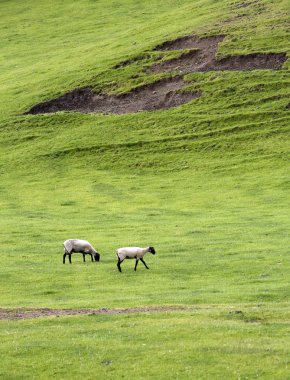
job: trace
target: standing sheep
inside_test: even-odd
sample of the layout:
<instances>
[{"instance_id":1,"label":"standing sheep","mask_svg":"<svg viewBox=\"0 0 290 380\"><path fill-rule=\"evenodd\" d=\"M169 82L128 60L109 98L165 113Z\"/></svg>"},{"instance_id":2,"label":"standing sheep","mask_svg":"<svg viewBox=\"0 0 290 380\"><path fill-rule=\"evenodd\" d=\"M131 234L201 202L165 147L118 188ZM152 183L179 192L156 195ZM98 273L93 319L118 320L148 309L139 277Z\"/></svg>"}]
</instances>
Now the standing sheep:
<instances>
[{"instance_id":1,"label":"standing sheep","mask_svg":"<svg viewBox=\"0 0 290 380\"><path fill-rule=\"evenodd\" d=\"M72 253L82 253L83 255L83 260L85 263L85 255L87 254L91 256L91 260L94 261L93 256L96 262L100 260L100 255L93 247L89 242L85 240L75 239L70 239L63 242L64 247L63 264L65 264L65 258L67 254L69 257L69 263L71 263L71 257Z\"/></svg>"},{"instance_id":2,"label":"standing sheep","mask_svg":"<svg viewBox=\"0 0 290 380\"><path fill-rule=\"evenodd\" d=\"M141 248L139 247L123 247L125 248L120 248L116 250L116 254L118 259L117 267L118 267L119 272L122 272L121 267L121 263L126 259L136 259L135 267L134 270L136 271L139 259L143 263L146 268L149 269L144 260L143 261L143 257L146 253L150 252L154 255L156 253L154 248L152 247Z\"/></svg>"}]
</instances>

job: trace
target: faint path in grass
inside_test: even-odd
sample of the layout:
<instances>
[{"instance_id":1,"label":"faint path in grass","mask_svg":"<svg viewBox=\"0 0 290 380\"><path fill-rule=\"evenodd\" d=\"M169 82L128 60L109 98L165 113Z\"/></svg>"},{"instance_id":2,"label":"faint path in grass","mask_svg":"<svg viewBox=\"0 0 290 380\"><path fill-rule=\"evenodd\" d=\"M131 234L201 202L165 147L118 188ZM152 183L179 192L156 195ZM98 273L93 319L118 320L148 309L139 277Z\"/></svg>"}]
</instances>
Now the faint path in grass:
<instances>
[{"instance_id":1,"label":"faint path in grass","mask_svg":"<svg viewBox=\"0 0 290 380\"><path fill-rule=\"evenodd\" d=\"M149 306L145 307L119 308L108 309L106 308L96 309L61 309L39 308L0 308L0 320L16 320L36 318L43 317L53 316L60 317L58 316L81 315L107 315L124 314L141 313L164 312L173 311L192 310L192 308L181 306Z\"/></svg>"}]
</instances>

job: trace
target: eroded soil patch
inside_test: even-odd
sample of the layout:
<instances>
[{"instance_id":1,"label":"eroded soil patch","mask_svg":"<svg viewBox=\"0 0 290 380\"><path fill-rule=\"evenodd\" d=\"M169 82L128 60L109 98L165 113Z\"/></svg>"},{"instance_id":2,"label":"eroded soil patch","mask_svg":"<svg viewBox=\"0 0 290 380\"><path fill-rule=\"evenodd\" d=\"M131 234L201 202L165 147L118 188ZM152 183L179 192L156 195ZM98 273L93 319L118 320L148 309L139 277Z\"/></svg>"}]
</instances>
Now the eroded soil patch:
<instances>
[{"instance_id":1,"label":"eroded soil patch","mask_svg":"<svg viewBox=\"0 0 290 380\"><path fill-rule=\"evenodd\" d=\"M151 70L156 73L165 72L177 72L180 74L184 74L192 72L223 71L221 70L235 70L246 71L258 69L280 69L287 58L286 53L254 53L246 55L231 56L218 60L216 56L218 45L224 38L224 36L219 36L200 38L196 36L186 36L173 41L166 42L156 47L156 50L181 50L190 49L177 58L166 60L151 66Z\"/></svg>"},{"instance_id":2,"label":"eroded soil patch","mask_svg":"<svg viewBox=\"0 0 290 380\"><path fill-rule=\"evenodd\" d=\"M39 104L31 108L27 113L31 114L48 113L60 111L76 111L86 113L94 112L122 114L143 111L149 111L173 107L186 103L195 98L199 97L201 93L196 91L194 92L178 92L186 86L186 82L179 76L174 78L168 78L157 81L151 84L138 87L128 93L120 95L116 95L98 94L94 93L91 87L83 88L74 90L56 99Z\"/></svg>"},{"instance_id":3,"label":"eroded soil patch","mask_svg":"<svg viewBox=\"0 0 290 380\"><path fill-rule=\"evenodd\" d=\"M284 62L286 61L287 57L285 53L259 53L246 55L226 57L220 60L216 60L215 57L211 57L207 52L206 54L202 51L197 50L182 54L179 58L176 58L159 63L152 66L152 71L157 73L162 72L178 72L179 74L183 74L193 72L221 71L228 70L247 71L260 69L271 69L275 70L280 69Z\"/></svg>"},{"instance_id":4,"label":"eroded soil patch","mask_svg":"<svg viewBox=\"0 0 290 380\"><path fill-rule=\"evenodd\" d=\"M283 64L287 59L286 53L255 53L246 55L234 56L229 56L222 59L216 59L218 44L224 40L225 36L221 35L201 38L197 36L193 35L179 38L173 41L169 41L157 46L154 50L162 51L171 50L185 50L179 57L158 62L149 67L150 72L161 73L171 72L178 76L162 79L150 84L140 86L127 93L120 95L110 95L103 93L94 93L92 87L87 87L73 90L56 99L41 103L31 108L26 114L53 113L59 111L73 111L85 113L109 113L120 114L133 113L141 111L150 111L175 107L186 103L196 98L201 96L201 91L196 91L192 92L186 91L182 91L188 83L183 80L183 75L193 72L200 72L230 70L239 70L272 69L276 70L281 68ZM121 67L130 64L136 60L136 58L121 63L114 68Z\"/></svg>"},{"instance_id":5,"label":"eroded soil patch","mask_svg":"<svg viewBox=\"0 0 290 380\"><path fill-rule=\"evenodd\" d=\"M101 308L103 309L61 309L39 308L0 308L0 320L13 320L30 319L34 318L55 316L56 317L64 316L83 315L107 315L122 314L143 313L162 312L175 311L188 310L190 309L182 306L155 306L157 307L152 306L148 307L137 307L133 308L113 309Z\"/></svg>"},{"instance_id":6,"label":"eroded soil patch","mask_svg":"<svg viewBox=\"0 0 290 380\"><path fill-rule=\"evenodd\" d=\"M181 37L171 41L167 41L161 44L156 46L155 50L159 51L159 50L163 51L170 50L183 50L195 48L196 49L200 49L208 52L211 54L215 54L219 43L223 41L225 37L224 35L220 35L212 36L201 38L195 35L191 35L187 36Z\"/></svg>"}]
</instances>

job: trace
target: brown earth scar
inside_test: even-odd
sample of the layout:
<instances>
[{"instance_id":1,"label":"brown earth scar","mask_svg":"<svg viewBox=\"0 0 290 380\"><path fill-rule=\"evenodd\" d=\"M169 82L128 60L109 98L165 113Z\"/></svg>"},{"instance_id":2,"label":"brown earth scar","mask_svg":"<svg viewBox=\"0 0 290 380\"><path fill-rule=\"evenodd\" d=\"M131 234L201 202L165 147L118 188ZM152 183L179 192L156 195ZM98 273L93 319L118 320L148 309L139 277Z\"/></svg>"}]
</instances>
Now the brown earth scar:
<instances>
[{"instance_id":1,"label":"brown earth scar","mask_svg":"<svg viewBox=\"0 0 290 380\"><path fill-rule=\"evenodd\" d=\"M178 57L157 62L147 69L147 71L157 73L171 73L171 78L160 79L153 83L140 86L133 89L129 92L119 95L109 95L105 93L95 93L91 87L78 88L57 98L33 106L26 114L33 114L52 113L60 111L69 111L87 113L107 113L122 114L171 108L184 104L202 95L201 91L183 90L191 83L184 80L183 76L189 73L198 72L233 70L244 71L262 69L270 69L275 70L280 69L287 58L287 53L252 53L247 55L229 56L217 60L216 55L219 43L223 41L225 36L219 35L200 38L195 35L188 35L172 41L167 41L157 46L154 50L162 51L175 50L183 50L182 54ZM119 63L115 68L121 68L131 64L139 57Z\"/></svg>"},{"instance_id":2,"label":"brown earth scar","mask_svg":"<svg viewBox=\"0 0 290 380\"><path fill-rule=\"evenodd\" d=\"M153 83L140 86L125 94L119 95L98 94L94 93L92 87L76 89L56 99L51 100L47 102L41 103L31 108L28 114L51 113L59 111L75 111L85 113L93 112L122 114L143 111L150 111L177 106L186 103L195 98L201 96L201 91L181 92L177 91L183 88L191 83L184 81L181 77L177 76L173 78L167 78L161 79Z\"/></svg>"},{"instance_id":3,"label":"brown earth scar","mask_svg":"<svg viewBox=\"0 0 290 380\"><path fill-rule=\"evenodd\" d=\"M112 315L121 314L144 313L149 313L168 312L173 311L192 310L192 308L181 306L150 306L146 307L141 307L113 309L106 308L96 309L61 309L39 308L0 308L0 320L17 320L28 319L53 316L57 317L64 316L91 315Z\"/></svg>"}]
</instances>

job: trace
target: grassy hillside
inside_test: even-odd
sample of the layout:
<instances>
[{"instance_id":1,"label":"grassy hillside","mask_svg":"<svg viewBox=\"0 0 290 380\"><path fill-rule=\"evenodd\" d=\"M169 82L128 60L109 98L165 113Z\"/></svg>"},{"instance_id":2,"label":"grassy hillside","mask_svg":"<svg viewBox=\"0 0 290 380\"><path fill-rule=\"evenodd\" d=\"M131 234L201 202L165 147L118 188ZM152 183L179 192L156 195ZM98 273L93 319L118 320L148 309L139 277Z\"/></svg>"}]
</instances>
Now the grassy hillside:
<instances>
[{"instance_id":1,"label":"grassy hillside","mask_svg":"<svg viewBox=\"0 0 290 380\"><path fill-rule=\"evenodd\" d=\"M280 70L218 71L190 73L184 76L189 89L201 91L202 96L176 108L121 115L67 112L33 115L23 114L34 105L60 96L76 88L91 86L98 92L120 94L174 73L154 73L148 69L153 63L177 56L180 52L153 50L158 44L189 34L226 36L218 49L218 58L255 53L289 53L288 1L169 1L79 1L45 2L2 1L0 5L1 55L0 88L0 200L1 274L0 278L1 308L121 308L145 306L183 305L189 309L184 311L127 315L52 317L20 321L0 320L1 350L0 378L69 378L95 378L118 379L125 376L129 378L234 379L239 378L286 379L289 368L289 224L289 58ZM72 255L73 265L62 265L62 241L74 237L88 239L101 253L101 263L82 262L82 256ZM122 275L116 271L115 248L126 245L154 246L158 255L144 257L150 271L139 264L137 272L133 271L134 261L124 261Z\"/></svg>"}]
</instances>

